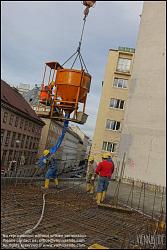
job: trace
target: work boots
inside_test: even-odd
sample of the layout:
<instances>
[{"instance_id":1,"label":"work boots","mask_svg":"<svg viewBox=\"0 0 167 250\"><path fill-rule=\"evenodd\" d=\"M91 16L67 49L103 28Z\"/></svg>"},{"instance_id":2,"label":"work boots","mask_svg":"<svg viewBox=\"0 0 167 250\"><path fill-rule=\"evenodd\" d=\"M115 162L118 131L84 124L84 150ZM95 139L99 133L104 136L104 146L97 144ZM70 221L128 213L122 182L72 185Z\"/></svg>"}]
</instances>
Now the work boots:
<instances>
[{"instance_id":1,"label":"work boots","mask_svg":"<svg viewBox=\"0 0 167 250\"><path fill-rule=\"evenodd\" d=\"M50 180L49 179L45 179L45 184L44 188L47 189L48 189Z\"/></svg>"},{"instance_id":2,"label":"work boots","mask_svg":"<svg viewBox=\"0 0 167 250\"><path fill-rule=\"evenodd\" d=\"M91 183L90 194L93 194L94 192L94 185L92 184Z\"/></svg>"},{"instance_id":3,"label":"work boots","mask_svg":"<svg viewBox=\"0 0 167 250\"><path fill-rule=\"evenodd\" d=\"M106 191L103 191L102 193L101 202L103 202L106 196Z\"/></svg>"},{"instance_id":4,"label":"work boots","mask_svg":"<svg viewBox=\"0 0 167 250\"><path fill-rule=\"evenodd\" d=\"M102 201L103 203L106 196L106 191L101 192L97 193L96 198L96 202L98 206Z\"/></svg>"},{"instance_id":5,"label":"work boots","mask_svg":"<svg viewBox=\"0 0 167 250\"><path fill-rule=\"evenodd\" d=\"M98 192L100 193L97 193L96 198L96 202L98 206L101 202L102 196L102 192Z\"/></svg>"},{"instance_id":6,"label":"work boots","mask_svg":"<svg viewBox=\"0 0 167 250\"><path fill-rule=\"evenodd\" d=\"M86 192L90 192L91 188L91 184L89 183L87 183L86 186Z\"/></svg>"}]
</instances>

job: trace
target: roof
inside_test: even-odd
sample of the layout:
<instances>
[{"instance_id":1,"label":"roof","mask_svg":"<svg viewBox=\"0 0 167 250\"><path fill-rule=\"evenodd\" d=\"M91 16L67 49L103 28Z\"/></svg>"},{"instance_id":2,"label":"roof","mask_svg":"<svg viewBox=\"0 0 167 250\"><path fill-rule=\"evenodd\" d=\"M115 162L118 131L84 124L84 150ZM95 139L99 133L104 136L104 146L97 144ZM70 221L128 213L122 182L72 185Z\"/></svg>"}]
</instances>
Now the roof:
<instances>
[{"instance_id":1,"label":"roof","mask_svg":"<svg viewBox=\"0 0 167 250\"><path fill-rule=\"evenodd\" d=\"M22 95L20 94L16 88L12 87L6 83L6 82L1 79L1 103L2 101L5 103L19 111L20 111L27 116L34 119L39 122L43 124L45 123L37 116L35 112L31 107L26 101Z\"/></svg>"},{"instance_id":2,"label":"roof","mask_svg":"<svg viewBox=\"0 0 167 250\"><path fill-rule=\"evenodd\" d=\"M118 51L122 52L131 53L135 53L135 49L134 48L124 47L118 47L118 49L109 49L109 51L114 51L118 52Z\"/></svg>"}]
</instances>

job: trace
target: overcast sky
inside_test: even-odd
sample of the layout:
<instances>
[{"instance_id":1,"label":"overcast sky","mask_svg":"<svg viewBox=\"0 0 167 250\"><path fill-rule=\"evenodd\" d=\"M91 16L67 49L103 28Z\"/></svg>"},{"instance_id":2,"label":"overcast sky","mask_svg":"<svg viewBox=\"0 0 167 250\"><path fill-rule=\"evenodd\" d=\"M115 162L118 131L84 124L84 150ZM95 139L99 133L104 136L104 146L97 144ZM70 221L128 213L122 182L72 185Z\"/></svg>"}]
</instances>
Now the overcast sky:
<instances>
[{"instance_id":1,"label":"overcast sky","mask_svg":"<svg viewBox=\"0 0 167 250\"><path fill-rule=\"evenodd\" d=\"M1 54L1 78L10 84L18 85L20 83L30 83L32 87L36 84L40 84L42 80L42 76L44 68L44 63L48 61L57 61L62 64L77 48L83 20L83 12L84 8L80 1L1 1L1 33L2 37ZM91 89L87 101L86 112L89 116L86 124L79 127L88 135L92 138L96 122L96 117L101 94L101 83L104 77L105 66L107 61L108 52L110 48L116 49L120 46L135 48L140 21L140 15L142 12L143 1L97 1L95 8L91 9L86 23L83 40L82 50L81 52L89 72L92 76Z\"/></svg>"}]
</instances>

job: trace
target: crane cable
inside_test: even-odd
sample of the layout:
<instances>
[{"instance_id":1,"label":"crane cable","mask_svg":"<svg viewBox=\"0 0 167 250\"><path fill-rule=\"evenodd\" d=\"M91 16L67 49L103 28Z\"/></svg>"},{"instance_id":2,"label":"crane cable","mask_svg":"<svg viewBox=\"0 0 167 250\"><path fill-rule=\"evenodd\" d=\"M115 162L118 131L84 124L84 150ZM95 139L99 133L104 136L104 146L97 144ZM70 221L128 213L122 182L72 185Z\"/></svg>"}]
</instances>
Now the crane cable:
<instances>
[{"instance_id":1,"label":"crane cable","mask_svg":"<svg viewBox=\"0 0 167 250\"><path fill-rule=\"evenodd\" d=\"M80 38L78 47L76 51L61 65L62 67L76 55L76 56L72 64L71 69L72 69L78 57L79 57L79 59L82 71L85 67L85 69L88 74L88 70L86 66L80 51L81 51L81 47L82 43L84 30L86 22L86 15L83 20L84 21L83 24Z\"/></svg>"}]
</instances>

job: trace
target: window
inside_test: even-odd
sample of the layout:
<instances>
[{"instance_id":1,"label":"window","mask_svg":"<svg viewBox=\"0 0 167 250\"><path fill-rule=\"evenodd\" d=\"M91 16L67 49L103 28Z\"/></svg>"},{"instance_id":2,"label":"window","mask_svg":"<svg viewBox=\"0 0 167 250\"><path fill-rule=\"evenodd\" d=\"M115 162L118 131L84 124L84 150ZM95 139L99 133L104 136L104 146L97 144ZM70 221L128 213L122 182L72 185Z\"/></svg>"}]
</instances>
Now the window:
<instances>
[{"instance_id":1,"label":"window","mask_svg":"<svg viewBox=\"0 0 167 250\"><path fill-rule=\"evenodd\" d=\"M33 123L29 122L28 131L31 131L31 124Z\"/></svg>"},{"instance_id":2,"label":"window","mask_svg":"<svg viewBox=\"0 0 167 250\"><path fill-rule=\"evenodd\" d=\"M35 150L38 149L38 138L34 138L33 150L34 148Z\"/></svg>"},{"instance_id":3,"label":"window","mask_svg":"<svg viewBox=\"0 0 167 250\"><path fill-rule=\"evenodd\" d=\"M13 134L11 143L11 147L14 147L14 145L16 137L16 133L14 131Z\"/></svg>"},{"instance_id":4,"label":"window","mask_svg":"<svg viewBox=\"0 0 167 250\"><path fill-rule=\"evenodd\" d=\"M110 107L112 108L123 109L124 105L124 100L115 99L111 99L110 102L109 108Z\"/></svg>"},{"instance_id":5,"label":"window","mask_svg":"<svg viewBox=\"0 0 167 250\"><path fill-rule=\"evenodd\" d=\"M21 134L18 134L17 140L16 143L16 147L19 147L21 142Z\"/></svg>"},{"instance_id":6,"label":"window","mask_svg":"<svg viewBox=\"0 0 167 250\"><path fill-rule=\"evenodd\" d=\"M18 125L19 117L17 116L15 120L15 127L19 126Z\"/></svg>"},{"instance_id":7,"label":"window","mask_svg":"<svg viewBox=\"0 0 167 250\"><path fill-rule=\"evenodd\" d=\"M20 121L20 129L22 129L24 122L24 120L22 118Z\"/></svg>"},{"instance_id":8,"label":"window","mask_svg":"<svg viewBox=\"0 0 167 250\"><path fill-rule=\"evenodd\" d=\"M13 124L14 116L12 113L10 117L9 124L12 125Z\"/></svg>"},{"instance_id":9,"label":"window","mask_svg":"<svg viewBox=\"0 0 167 250\"><path fill-rule=\"evenodd\" d=\"M25 121L24 130L27 130L28 125L28 121Z\"/></svg>"},{"instance_id":10,"label":"window","mask_svg":"<svg viewBox=\"0 0 167 250\"><path fill-rule=\"evenodd\" d=\"M36 152L33 152L32 155L32 162L31 160L32 164L35 164L36 158Z\"/></svg>"},{"instance_id":11,"label":"window","mask_svg":"<svg viewBox=\"0 0 167 250\"><path fill-rule=\"evenodd\" d=\"M32 126L32 132L34 132L35 128L34 123Z\"/></svg>"},{"instance_id":12,"label":"window","mask_svg":"<svg viewBox=\"0 0 167 250\"><path fill-rule=\"evenodd\" d=\"M120 122L112 120L107 119L106 126L107 129L112 130L119 130L120 126Z\"/></svg>"},{"instance_id":13,"label":"window","mask_svg":"<svg viewBox=\"0 0 167 250\"><path fill-rule=\"evenodd\" d=\"M13 150L9 150L8 161L9 162L13 160Z\"/></svg>"},{"instance_id":14,"label":"window","mask_svg":"<svg viewBox=\"0 0 167 250\"><path fill-rule=\"evenodd\" d=\"M5 131L4 129L1 129L1 144L3 144L3 140Z\"/></svg>"},{"instance_id":15,"label":"window","mask_svg":"<svg viewBox=\"0 0 167 250\"><path fill-rule=\"evenodd\" d=\"M21 162L21 159L22 151L19 151L18 154L18 164L22 163Z\"/></svg>"},{"instance_id":16,"label":"window","mask_svg":"<svg viewBox=\"0 0 167 250\"><path fill-rule=\"evenodd\" d=\"M5 141L5 145L8 146L9 144L11 132L9 131L7 131L6 140Z\"/></svg>"},{"instance_id":17,"label":"window","mask_svg":"<svg viewBox=\"0 0 167 250\"><path fill-rule=\"evenodd\" d=\"M102 150L108 151L111 152L115 152L116 151L116 147L117 145L118 144L114 143L103 141Z\"/></svg>"},{"instance_id":18,"label":"window","mask_svg":"<svg viewBox=\"0 0 167 250\"><path fill-rule=\"evenodd\" d=\"M21 144L21 148L24 148L25 140L26 135L23 135L22 137Z\"/></svg>"},{"instance_id":19,"label":"window","mask_svg":"<svg viewBox=\"0 0 167 250\"><path fill-rule=\"evenodd\" d=\"M3 167L5 165L6 161L7 150L3 150L2 159L1 164L2 162Z\"/></svg>"},{"instance_id":20,"label":"window","mask_svg":"<svg viewBox=\"0 0 167 250\"><path fill-rule=\"evenodd\" d=\"M30 140L29 149L31 149L33 140L33 137L31 137Z\"/></svg>"},{"instance_id":21,"label":"window","mask_svg":"<svg viewBox=\"0 0 167 250\"><path fill-rule=\"evenodd\" d=\"M33 149L35 149L35 139L34 137L33 144Z\"/></svg>"},{"instance_id":22,"label":"window","mask_svg":"<svg viewBox=\"0 0 167 250\"><path fill-rule=\"evenodd\" d=\"M30 154L30 150L27 155L27 164L30 164L32 156Z\"/></svg>"},{"instance_id":23,"label":"window","mask_svg":"<svg viewBox=\"0 0 167 250\"><path fill-rule=\"evenodd\" d=\"M127 88L128 86L128 80L126 79L118 78L114 78L113 86L119 88Z\"/></svg>"},{"instance_id":24,"label":"window","mask_svg":"<svg viewBox=\"0 0 167 250\"><path fill-rule=\"evenodd\" d=\"M3 121L3 123L6 123L7 122L8 114L7 112L4 112Z\"/></svg>"},{"instance_id":25,"label":"window","mask_svg":"<svg viewBox=\"0 0 167 250\"><path fill-rule=\"evenodd\" d=\"M27 151L24 151L25 162L25 166L27 163Z\"/></svg>"},{"instance_id":26,"label":"window","mask_svg":"<svg viewBox=\"0 0 167 250\"><path fill-rule=\"evenodd\" d=\"M116 68L117 71L130 73L131 60L129 59L123 58L119 57L121 58L118 58L117 69Z\"/></svg>"},{"instance_id":27,"label":"window","mask_svg":"<svg viewBox=\"0 0 167 250\"><path fill-rule=\"evenodd\" d=\"M36 149L40 148L39 147L39 138L37 138L36 143Z\"/></svg>"},{"instance_id":28,"label":"window","mask_svg":"<svg viewBox=\"0 0 167 250\"><path fill-rule=\"evenodd\" d=\"M29 140L29 138L31 137L27 136L25 148L28 148Z\"/></svg>"},{"instance_id":29,"label":"window","mask_svg":"<svg viewBox=\"0 0 167 250\"><path fill-rule=\"evenodd\" d=\"M18 154L19 152L18 151L14 151L14 159L17 163L18 159Z\"/></svg>"}]
</instances>

